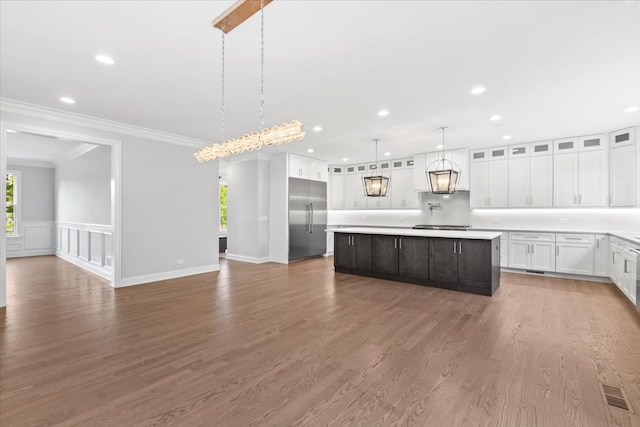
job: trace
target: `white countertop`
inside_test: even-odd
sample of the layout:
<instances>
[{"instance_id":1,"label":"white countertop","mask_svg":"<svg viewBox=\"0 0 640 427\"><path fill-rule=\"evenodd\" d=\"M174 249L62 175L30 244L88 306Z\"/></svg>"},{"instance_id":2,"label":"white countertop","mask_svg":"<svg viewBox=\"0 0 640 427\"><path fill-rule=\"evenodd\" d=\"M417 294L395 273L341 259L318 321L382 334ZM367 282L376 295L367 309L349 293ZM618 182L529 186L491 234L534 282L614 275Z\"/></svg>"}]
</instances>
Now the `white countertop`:
<instances>
[{"instance_id":1,"label":"white countertop","mask_svg":"<svg viewBox=\"0 0 640 427\"><path fill-rule=\"evenodd\" d=\"M351 227L349 228L328 228L327 231L339 233L370 234L385 235L404 236L427 237L452 238L461 239L471 239L490 240L502 236L501 232L478 231L466 230L468 231L445 230L424 230L404 228L368 227Z\"/></svg>"}]
</instances>

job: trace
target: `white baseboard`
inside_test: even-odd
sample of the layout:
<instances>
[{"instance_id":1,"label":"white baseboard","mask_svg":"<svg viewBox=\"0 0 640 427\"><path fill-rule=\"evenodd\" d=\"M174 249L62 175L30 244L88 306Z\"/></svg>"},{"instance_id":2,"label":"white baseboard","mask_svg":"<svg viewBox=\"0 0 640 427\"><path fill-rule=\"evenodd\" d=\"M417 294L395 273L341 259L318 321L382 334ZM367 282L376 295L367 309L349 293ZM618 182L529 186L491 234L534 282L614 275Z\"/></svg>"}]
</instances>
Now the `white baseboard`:
<instances>
[{"instance_id":1,"label":"white baseboard","mask_svg":"<svg viewBox=\"0 0 640 427\"><path fill-rule=\"evenodd\" d=\"M83 269L101 277L110 281L112 280L112 271L78 257L62 251L57 250L55 253L56 256L69 262Z\"/></svg>"},{"instance_id":2,"label":"white baseboard","mask_svg":"<svg viewBox=\"0 0 640 427\"><path fill-rule=\"evenodd\" d=\"M271 258L269 257L262 257L260 258L256 257L252 257L227 253L226 256L227 259L258 264L264 263L271 262Z\"/></svg>"},{"instance_id":3,"label":"white baseboard","mask_svg":"<svg viewBox=\"0 0 640 427\"><path fill-rule=\"evenodd\" d=\"M212 272L220 270L220 264L213 264L204 266L164 272L125 278L122 278L119 287L124 287L138 285L153 282L172 279L194 275Z\"/></svg>"},{"instance_id":4,"label":"white baseboard","mask_svg":"<svg viewBox=\"0 0 640 427\"><path fill-rule=\"evenodd\" d=\"M25 257L38 256L51 255L55 255L55 249L51 248L45 249L37 249L27 250L11 251L7 251L6 259L12 258Z\"/></svg>"},{"instance_id":5,"label":"white baseboard","mask_svg":"<svg viewBox=\"0 0 640 427\"><path fill-rule=\"evenodd\" d=\"M587 276L571 274L551 272L546 271L542 274L519 269L515 269L503 267L501 267L501 271L505 272L521 274L550 277L566 279L588 281L596 282L609 283L613 284L609 277Z\"/></svg>"}]
</instances>

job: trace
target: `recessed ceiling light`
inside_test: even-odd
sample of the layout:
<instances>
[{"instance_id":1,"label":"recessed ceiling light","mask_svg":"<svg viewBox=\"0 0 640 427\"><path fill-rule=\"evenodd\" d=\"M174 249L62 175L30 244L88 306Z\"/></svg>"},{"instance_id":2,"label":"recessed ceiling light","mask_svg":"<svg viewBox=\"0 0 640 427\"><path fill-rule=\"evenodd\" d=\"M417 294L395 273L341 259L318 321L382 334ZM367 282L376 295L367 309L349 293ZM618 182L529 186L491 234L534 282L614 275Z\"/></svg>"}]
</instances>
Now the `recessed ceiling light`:
<instances>
[{"instance_id":1,"label":"recessed ceiling light","mask_svg":"<svg viewBox=\"0 0 640 427\"><path fill-rule=\"evenodd\" d=\"M342 158L342 161L346 161L344 162L348 161L348 158Z\"/></svg>"},{"instance_id":2,"label":"recessed ceiling light","mask_svg":"<svg viewBox=\"0 0 640 427\"><path fill-rule=\"evenodd\" d=\"M486 88L481 86L480 86L473 88L470 93L475 95L484 93L486 90Z\"/></svg>"},{"instance_id":3,"label":"recessed ceiling light","mask_svg":"<svg viewBox=\"0 0 640 427\"><path fill-rule=\"evenodd\" d=\"M112 65L114 64L114 60L110 57L105 55L96 55L95 58L97 61L103 63L103 64Z\"/></svg>"},{"instance_id":4,"label":"recessed ceiling light","mask_svg":"<svg viewBox=\"0 0 640 427\"><path fill-rule=\"evenodd\" d=\"M75 104L76 101L74 99L67 97L61 97L60 100L61 101L68 104Z\"/></svg>"},{"instance_id":5,"label":"recessed ceiling light","mask_svg":"<svg viewBox=\"0 0 640 427\"><path fill-rule=\"evenodd\" d=\"M384 156L390 156L391 153L390 152L386 152L385 151Z\"/></svg>"},{"instance_id":6,"label":"recessed ceiling light","mask_svg":"<svg viewBox=\"0 0 640 427\"><path fill-rule=\"evenodd\" d=\"M378 112L378 116L383 117L387 116L388 114L389 116L389 112L386 110L381 110Z\"/></svg>"},{"instance_id":7,"label":"recessed ceiling light","mask_svg":"<svg viewBox=\"0 0 640 427\"><path fill-rule=\"evenodd\" d=\"M6 132L11 133L16 133L18 132L12 129L6 129Z\"/></svg>"},{"instance_id":8,"label":"recessed ceiling light","mask_svg":"<svg viewBox=\"0 0 640 427\"><path fill-rule=\"evenodd\" d=\"M308 149L307 150L308 153L313 153L314 151L314 149L310 148Z\"/></svg>"},{"instance_id":9,"label":"recessed ceiling light","mask_svg":"<svg viewBox=\"0 0 640 427\"><path fill-rule=\"evenodd\" d=\"M630 106L624 110L625 112L629 113L638 111L640 108L638 106L632 105L634 106Z\"/></svg>"},{"instance_id":10,"label":"recessed ceiling light","mask_svg":"<svg viewBox=\"0 0 640 427\"><path fill-rule=\"evenodd\" d=\"M511 138L511 136L509 135L505 135L501 138L504 140L510 140Z\"/></svg>"},{"instance_id":11,"label":"recessed ceiling light","mask_svg":"<svg viewBox=\"0 0 640 427\"><path fill-rule=\"evenodd\" d=\"M314 131L318 132L323 130L324 129L320 126L314 126L313 128L313 132Z\"/></svg>"},{"instance_id":12,"label":"recessed ceiling light","mask_svg":"<svg viewBox=\"0 0 640 427\"><path fill-rule=\"evenodd\" d=\"M491 116L489 120L493 121L497 121L502 119L503 118L499 115L495 115Z\"/></svg>"},{"instance_id":13,"label":"recessed ceiling light","mask_svg":"<svg viewBox=\"0 0 640 427\"><path fill-rule=\"evenodd\" d=\"M437 145L436 148L438 149L442 149L443 147L443 145Z\"/></svg>"}]
</instances>

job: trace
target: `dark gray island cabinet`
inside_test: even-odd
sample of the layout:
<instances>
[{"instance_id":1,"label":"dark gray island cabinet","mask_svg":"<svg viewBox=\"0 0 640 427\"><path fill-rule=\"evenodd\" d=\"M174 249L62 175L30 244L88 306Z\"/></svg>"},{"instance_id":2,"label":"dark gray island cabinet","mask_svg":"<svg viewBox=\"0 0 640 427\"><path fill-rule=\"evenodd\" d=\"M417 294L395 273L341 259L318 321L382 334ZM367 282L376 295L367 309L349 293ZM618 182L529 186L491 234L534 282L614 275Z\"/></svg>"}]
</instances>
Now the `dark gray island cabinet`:
<instances>
[{"instance_id":1,"label":"dark gray island cabinet","mask_svg":"<svg viewBox=\"0 0 640 427\"><path fill-rule=\"evenodd\" d=\"M500 233L490 232L431 230L394 229L386 228L344 228L334 230L334 268L337 273L345 273L411 283L491 296L496 292L500 282Z\"/></svg>"}]
</instances>

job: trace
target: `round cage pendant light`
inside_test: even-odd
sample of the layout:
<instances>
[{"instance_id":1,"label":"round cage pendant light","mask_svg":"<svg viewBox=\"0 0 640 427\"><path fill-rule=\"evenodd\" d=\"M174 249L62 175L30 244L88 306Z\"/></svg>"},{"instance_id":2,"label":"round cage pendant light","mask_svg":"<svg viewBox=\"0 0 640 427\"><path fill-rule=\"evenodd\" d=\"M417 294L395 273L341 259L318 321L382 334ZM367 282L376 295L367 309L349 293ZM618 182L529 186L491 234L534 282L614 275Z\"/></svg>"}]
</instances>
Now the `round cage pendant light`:
<instances>
[{"instance_id":1,"label":"round cage pendant light","mask_svg":"<svg viewBox=\"0 0 640 427\"><path fill-rule=\"evenodd\" d=\"M365 174L363 181L365 193L367 197L385 197L389 186L390 178L383 175L377 171L378 165L378 160L377 156L379 139L374 139L376 146L375 167ZM365 175L370 172L369 176Z\"/></svg>"},{"instance_id":2,"label":"round cage pendant light","mask_svg":"<svg viewBox=\"0 0 640 427\"><path fill-rule=\"evenodd\" d=\"M426 171L432 193L439 194L449 194L454 193L461 173L460 167L454 162L452 160L446 159L444 147L444 134L446 127L439 127L442 131L442 158L429 164Z\"/></svg>"}]
</instances>

